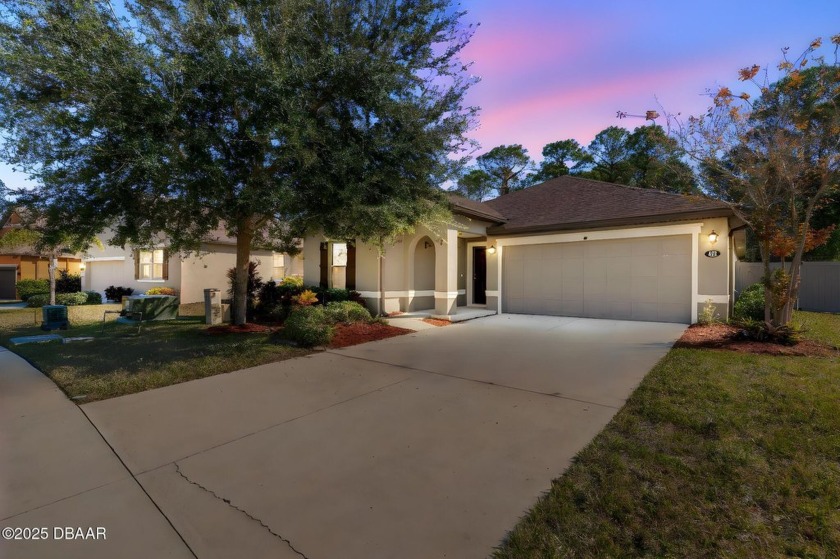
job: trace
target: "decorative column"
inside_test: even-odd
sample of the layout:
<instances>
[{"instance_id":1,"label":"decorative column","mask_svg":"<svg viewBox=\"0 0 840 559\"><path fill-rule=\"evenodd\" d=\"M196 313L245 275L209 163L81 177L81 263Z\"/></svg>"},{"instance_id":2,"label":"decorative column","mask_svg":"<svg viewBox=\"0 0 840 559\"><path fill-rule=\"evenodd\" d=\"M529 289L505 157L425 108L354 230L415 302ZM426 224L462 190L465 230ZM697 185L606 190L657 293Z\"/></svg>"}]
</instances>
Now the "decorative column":
<instances>
[{"instance_id":1,"label":"decorative column","mask_svg":"<svg viewBox=\"0 0 840 559\"><path fill-rule=\"evenodd\" d=\"M456 313L458 291L457 287L458 255L458 242L457 229L447 229L443 237L437 241L439 245L436 250L436 276L434 297L435 301L435 311L436 315L448 316Z\"/></svg>"}]
</instances>

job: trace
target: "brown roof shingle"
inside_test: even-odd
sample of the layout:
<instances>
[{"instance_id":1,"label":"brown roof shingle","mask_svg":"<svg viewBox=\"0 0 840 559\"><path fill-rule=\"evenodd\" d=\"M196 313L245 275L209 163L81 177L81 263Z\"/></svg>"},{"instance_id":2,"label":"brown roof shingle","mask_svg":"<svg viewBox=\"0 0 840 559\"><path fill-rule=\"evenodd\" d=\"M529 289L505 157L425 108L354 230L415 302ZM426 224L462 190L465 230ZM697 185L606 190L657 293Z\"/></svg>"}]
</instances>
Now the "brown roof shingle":
<instances>
[{"instance_id":1,"label":"brown roof shingle","mask_svg":"<svg viewBox=\"0 0 840 559\"><path fill-rule=\"evenodd\" d=\"M489 228L488 233L498 234L630 225L732 215L731 209L725 203L698 196L689 196L650 189L633 187L570 176L563 176L480 204L491 208L506 218L508 222Z\"/></svg>"},{"instance_id":2,"label":"brown roof shingle","mask_svg":"<svg viewBox=\"0 0 840 559\"><path fill-rule=\"evenodd\" d=\"M454 212L496 223L504 223L507 219L490 206L484 203L469 199L454 193L448 193L449 200Z\"/></svg>"}]
</instances>

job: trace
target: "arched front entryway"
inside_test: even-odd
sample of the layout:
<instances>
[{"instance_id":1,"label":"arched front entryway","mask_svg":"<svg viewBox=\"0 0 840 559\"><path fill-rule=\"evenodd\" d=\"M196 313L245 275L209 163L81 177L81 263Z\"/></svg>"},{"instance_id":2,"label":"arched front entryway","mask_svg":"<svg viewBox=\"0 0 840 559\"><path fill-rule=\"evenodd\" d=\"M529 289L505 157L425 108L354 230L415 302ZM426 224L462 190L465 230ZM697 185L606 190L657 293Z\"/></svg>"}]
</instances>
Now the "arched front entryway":
<instances>
[{"instance_id":1,"label":"arched front entryway","mask_svg":"<svg viewBox=\"0 0 840 559\"><path fill-rule=\"evenodd\" d=\"M436 274L435 269L436 263L435 244L429 236L425 236L418 240L414 251L413 290L413 297L410 297L410 311L431 309L435 307L434 295Z\"/></svg>"}]
</instances>

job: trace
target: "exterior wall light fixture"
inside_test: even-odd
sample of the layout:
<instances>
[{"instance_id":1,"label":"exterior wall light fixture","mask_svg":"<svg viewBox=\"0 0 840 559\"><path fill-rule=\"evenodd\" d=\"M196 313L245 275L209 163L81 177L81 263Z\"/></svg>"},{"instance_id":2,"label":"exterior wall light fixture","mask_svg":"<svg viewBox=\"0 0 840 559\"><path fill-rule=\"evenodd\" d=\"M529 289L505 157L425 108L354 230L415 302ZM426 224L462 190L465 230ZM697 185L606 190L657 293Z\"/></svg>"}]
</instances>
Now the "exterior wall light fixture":
<instances>
[{"instance_id":1,"label":"exterior wall light fixture","mask_svg":"<svg viewBox=\"0 0 840 559\"><path fill-rule=\"evenodd\" d=\"M496 253L496 249L495 245L491 245L491 246L487 248L487 253L491 254L491 255Z\"/></svg>"},{"instance_id":2,"label":"exterior wall light fixture","mask_svg":"<svg viewBox=\"0 0 840 559\"><path fill-rule=\"evenodd\" d=\"M719 236L714 229L708 236L709 241L712 245L716 244L717 241L719 237Z\"/></svg>"}]
</instances>

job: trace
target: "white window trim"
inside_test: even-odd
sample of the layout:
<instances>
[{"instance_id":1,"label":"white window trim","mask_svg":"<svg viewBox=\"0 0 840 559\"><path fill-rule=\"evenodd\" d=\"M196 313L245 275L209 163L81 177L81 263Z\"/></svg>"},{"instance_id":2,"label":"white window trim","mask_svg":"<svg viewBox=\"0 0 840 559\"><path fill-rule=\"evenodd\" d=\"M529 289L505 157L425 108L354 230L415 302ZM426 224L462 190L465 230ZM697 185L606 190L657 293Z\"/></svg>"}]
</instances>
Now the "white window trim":
<instances>
[{"instance_id":1,"label":"white window trim","mask_svg":"<svg viewBox=\"0 0 840 559\"><path fill-rule=\"evenodd\" d=\"M160 279L137 279L139 280L134 280L140 283L166 283L167 281L168 280Z\"/></svg>"}]
</instances>

